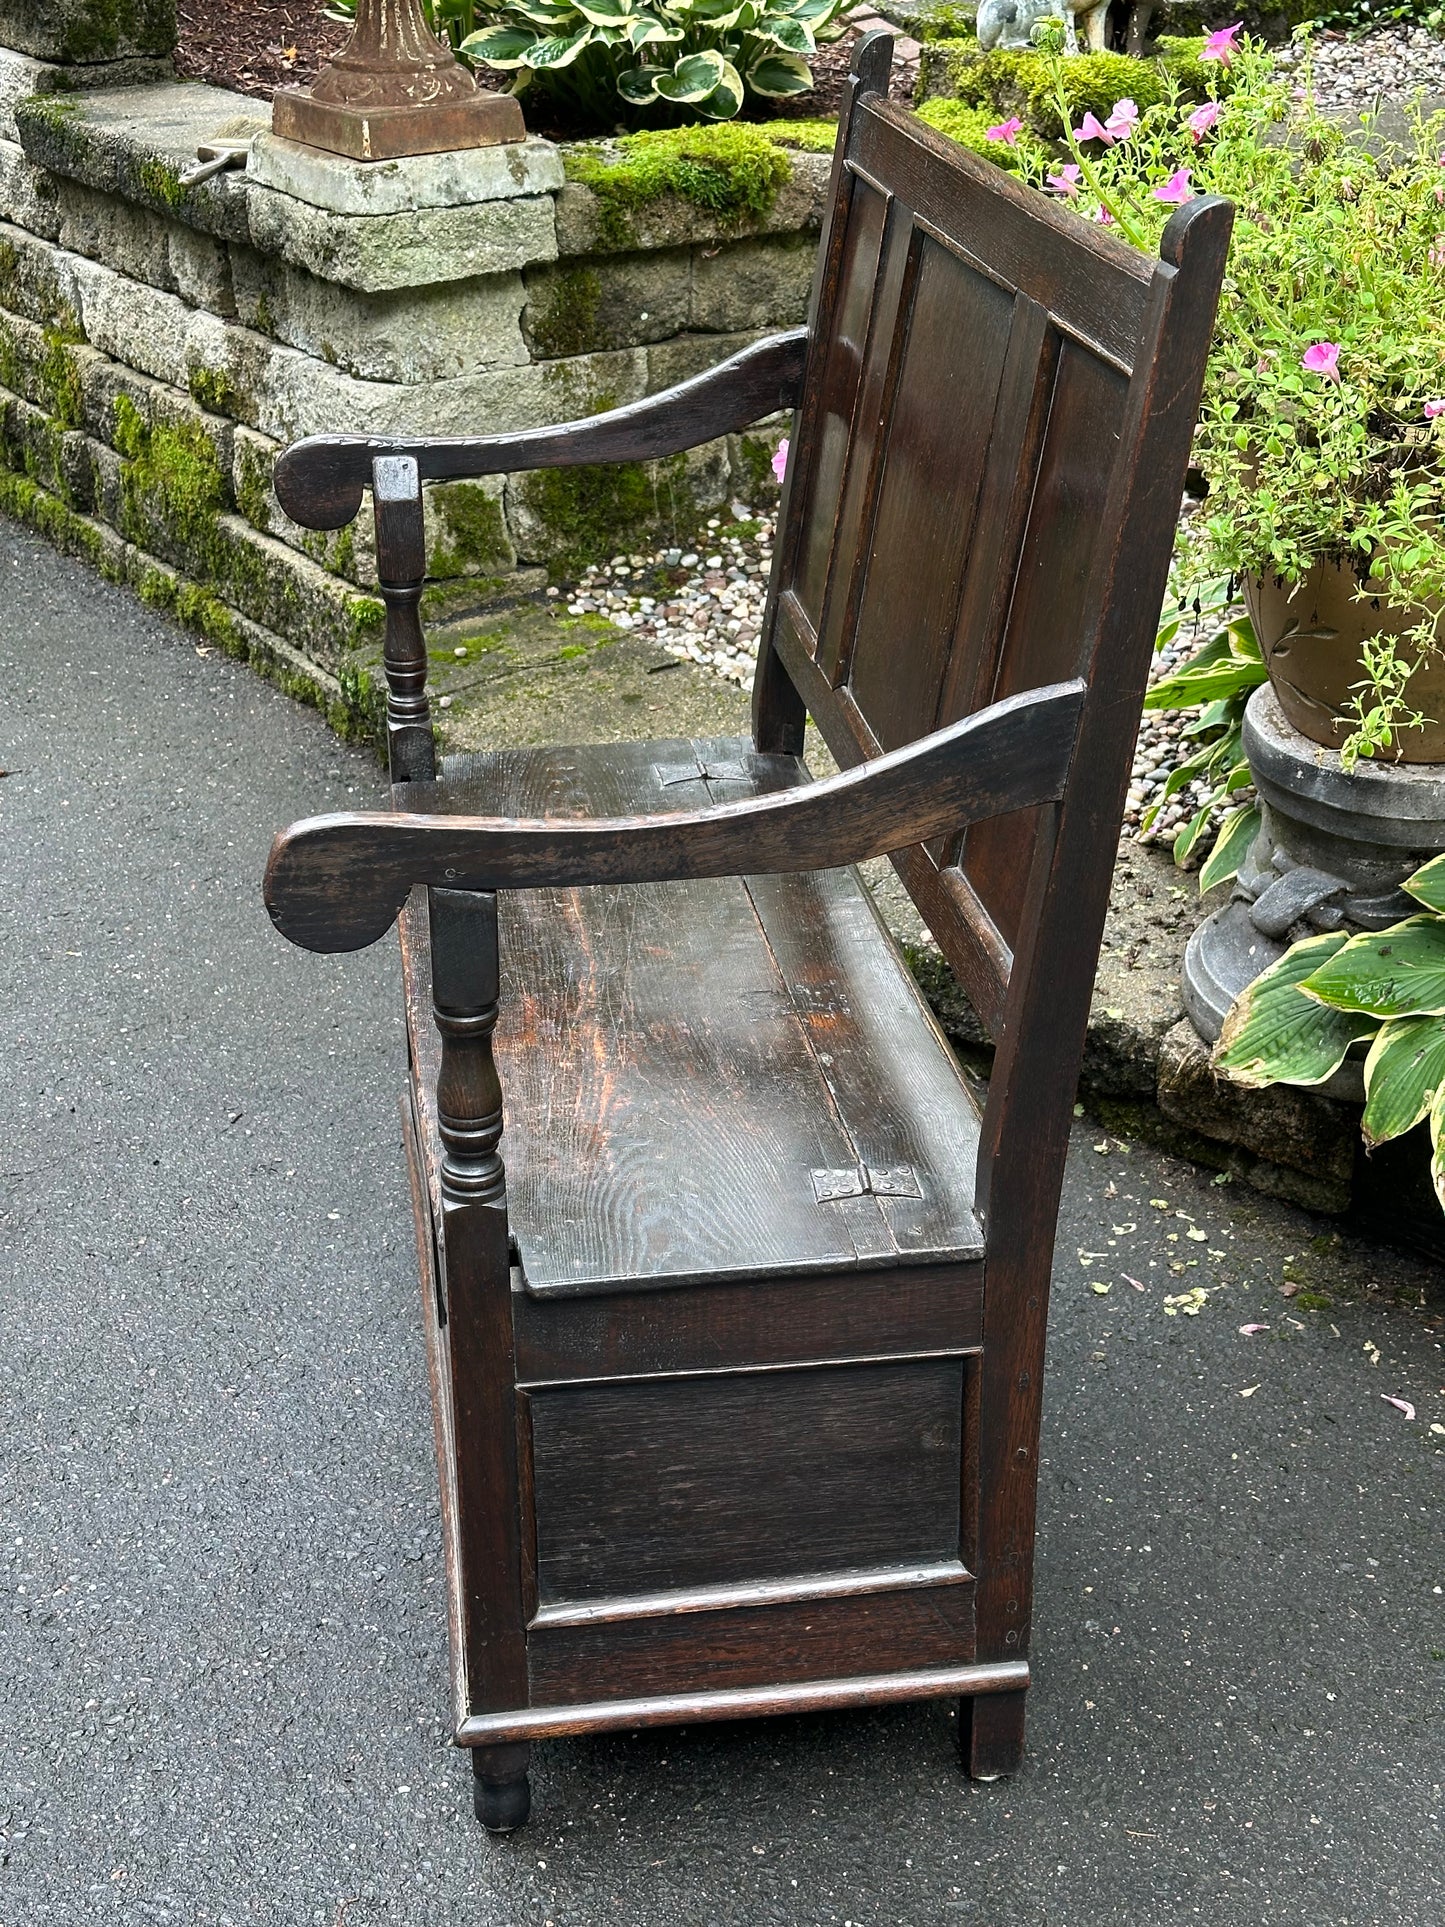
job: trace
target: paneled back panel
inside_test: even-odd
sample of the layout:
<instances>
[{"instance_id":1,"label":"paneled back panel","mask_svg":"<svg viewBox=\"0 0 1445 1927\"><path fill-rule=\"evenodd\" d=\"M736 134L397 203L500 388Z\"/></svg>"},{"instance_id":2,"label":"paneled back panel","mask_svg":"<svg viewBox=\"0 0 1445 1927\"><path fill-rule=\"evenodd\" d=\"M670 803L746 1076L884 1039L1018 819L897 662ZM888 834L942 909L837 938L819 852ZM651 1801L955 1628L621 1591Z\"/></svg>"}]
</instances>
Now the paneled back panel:
<instances>
[{"instance_id":1,"label":"paneled back panel","mask_svg":"<svg viewBox=\"0 0 1445 1927\"><path fill-rule=\"evenodd\" d=\"M898 747L1004 695L1077 675L1108 674L1097 655L1117 542L1128 502L1158 324L1157 284L1175 271L1085 227L872 94L859 92L845 128L835 206L815 296L812 355L788 486L770 641L842 765ZM1053 810L981 824L959 845L908 852L894 861L988 1024L1000 1021L1035 864L1046 860Z\"/></svg>"}]
</instances>

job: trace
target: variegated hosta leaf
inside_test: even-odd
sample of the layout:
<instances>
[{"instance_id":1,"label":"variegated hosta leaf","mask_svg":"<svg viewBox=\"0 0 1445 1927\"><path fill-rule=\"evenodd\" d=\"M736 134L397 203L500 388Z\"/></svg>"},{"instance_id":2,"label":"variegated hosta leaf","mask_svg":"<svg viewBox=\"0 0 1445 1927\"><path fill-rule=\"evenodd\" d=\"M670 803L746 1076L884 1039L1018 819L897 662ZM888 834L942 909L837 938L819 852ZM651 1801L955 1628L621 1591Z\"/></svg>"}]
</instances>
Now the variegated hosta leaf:
<instances>
[{"instance_id":1,"label":"variegated hosta leaf","mask_svg":"<svg viewBox=\"0 0 1445 1927\"><path fill-rule=\"evenodd\" d=\"M1436 1094L1430 1113L1429 1127L1432 1144L1431 1172L1433 1185L1437 1199L1445 1210L1445 1087Z\"/></svg>"},{"instance_id":2,"label":"variegated hosta leaf","mask_svg":"<svg viewBox=\"0 0 1445 1927\"><path fill-rule=\"evenodd\" d=\"M629 0L573 0L574 10L592 24L601 27L625 27L632 15L633 10Z\"/></svg>"},{"instance_id":3,"label":"variegated hosta leaf","mask_svg":"<svg viewBox=\"0 0 1445 1927\"><path fill-rule=\"evenodd\" d=\"M553 34L573 21L574 10L569 0L507 0L505 11Z\"/></svg>"},{"instance_id":4,"label":"variegated hosta leaf","mask_svg":"<svg viewBox=\"0 0 1445 1927\"><path fill-rule=\"evenodd\" d=\"M629 104L643 106L656 98L656 82L667 74L667 70L661 67L641 66L618 75L616 83L617 91Z\"/></svg>"},{"instance_id":5,"label":"variegated hosta leaf","mask_svg":"<svg viewBox=\"0 0 1445 1927\"><path fill-rule=\"evenodd\" d=\"M1437 911L1445 911L1445 854L1431 860L1405 881L1403 888L1428 908Z\"/></svg>"},{"instance_id":6,"label":"variegated hosta leaf","mask_svg":"<svg viewBox=\"0 0 1445 1927\"><path fill-rule=\"evenodd\" d=\"M679 60L671 72L660 77L656 83L656 92L660 97L679 104L696 104L706 99L721 84L725 62L721 54L711 50L686 56Z\"/></svg>"},{"instance_id":7,"label":"variegated hosta leaf","mask_svg":"<svg viewBox=\"0 0 1445 1927\"><path fill-rule=\"evenodd\" d=\"M592 28L588 27L571 35L538 41L528 53L526 64L535 71L553 71L569 66L593 39Z\"/></svg>"},{"instance_id":8,"label":"variegated hosta leaf","mask_svg":"<svg viewBox=\"0 0 1445 1927\"><path fill-rule=\"evenodd\" d=\"M1367 1097L1361 1124L1363 1138L1369 1148L1412 1130L1429 1112L1436 1094L1445 1084L1445 1020L1433 1017L1415 1017L1385 1023L1375 1039L1365 1061L1364 1076Z\"/></svg>"},{"instance_id":9,"label":"variegated hosta leaf","mask_svg":"<svg viewBox=\"0 0 1445 1927\"><path fill-rule=\"evenodd\" d=\"M461 43L462 50L491 66L503 71L518 68L528 63L531 50L538 44L540 36L533 28L497 27L472 34Z\"/></svg>"},{"instance_id":10,"label":"variegated hosta leaf","mask_svg":"<svg viewBox=\"0 0 1445 1927\"><path fill-rule=\"evenodd\" d=\"M1240 865L1259 829L1260 813L1256 806L1242 806L1232 812L1224 819L1212 850L1200 870L1199 887L1201 894L1236 875Z\"/></svg>"},{"instance_id":11,"label":"variegated hosta leaf","mask_svg":"<svg viewBox=\"0 0 1445 1927\"><path fill-rule=\"evenodd\" d=\"M811 28L804 22L791 16L768 13L758 22L753 31L756 38L790 52L800 55L810 54L816 51L816 42Z\"/></svg>"},{"instance_id":12,"label":"variegated hosta leaf","mask_svg":"<svg viewBox=\"0 0 1445 1927\"><path fill-rule=\"evenodd\" d=\"M716 88L700 105L699 111L709 119L718 120L730 119L738 113L743 103L744 93L742 80L735 66L725 59L723 75Z\"/></svg>"},{"instance_id":13,"label":"variegated hosta leaf","mask_svg":"<svg viewBox=\"0 0 1445 1927\"><path fill-rule=\"evenodd\" d=\"M1301 982L1346 946L1343 934L1329 933L1301 941L1245 989L1227 1015L1214 1056L1215 1066L1246 1086L1261 1087L1278 1082L1310 1086L1325 1082L1340 1066L1352 1044L1374 1033L1376 1019L1331 1009L1303 993Z\"/></svg>"},{"instance_id":14,"label":"variegated hosta leaf","mask_svg":"<svg viewBox=\"0 0 1445 1927\"><path fill-rule=\"evenodd\" d=\"M784 12L803 22L816 31L819 27L828 23L838 11L842 0L772 0L772 10Z\"/></svg>"},{"instance_id":15,"label":"variegated hosta leaf","mask_svg":"<svg viewBox=\"0 0 1445 1927\"><path fill-rule=\"evenodd\" d=\"M813 76L806 62L795 55L775 51L762 55L747 71L747 84L757 94L766 98L781 98L808 90L813 84Z\"/></svg>"},{"instance_id":16,"label":"variegated hosta leaf","mask_svg":"<svg viewBox=\"0 0 1445 1927\"><path fill-rule=\"evenodd\" d=\"M675 42L683 37L683 30L674 24L664 21L654 14L644 13L631 17L626 30L626 37L633 51L638 51L646 45Z\"/></svg>"},{"instance_id":17,"label":"variegated hosta leaf","mask_svg":"<svg viewBox=\"0 0 1445 1927\"><path fill-rule=\"evenodd\" d=\"M1382 931L1356 935L1312 975L1303 987L1310 994L1338 1010L1363 1012L1380 1019L1445 1014L1445 918L1420 914Z\"/></svg>"}]
</instances>

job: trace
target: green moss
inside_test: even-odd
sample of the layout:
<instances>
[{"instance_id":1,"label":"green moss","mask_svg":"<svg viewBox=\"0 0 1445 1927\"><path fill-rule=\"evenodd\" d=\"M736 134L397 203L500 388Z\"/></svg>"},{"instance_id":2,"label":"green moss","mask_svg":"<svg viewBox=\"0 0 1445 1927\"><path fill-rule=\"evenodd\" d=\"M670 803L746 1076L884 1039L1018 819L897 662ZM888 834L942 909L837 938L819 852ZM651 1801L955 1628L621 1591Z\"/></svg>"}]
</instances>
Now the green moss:
<instances>
[{"instance_id":1,"label":"green moss","mask_svg":"<svg viewBox=\"0 0 1445 1927\"><path fill-rule=\"evenodd\" d=\"M211 413L236 418L242 396L227 372L196 364L188 370L188 386L191 394L201 407Z\"/></svg>"},{"instance_id":2,"label":"green moss","mask_svg":"<svg viewBox=\"0 0 1445 1927\"><path fill-rule=\"evenodd\" d=\"M259 532L269 534L271 530L270 466L259 450L239 436L237 442L234 480L236 503L239 513Z\"/></svg>"},{"instance_id":3,"label":"green moss","mask_svg":"<svg viewBox=\"0 0 1445 1927\"><path fill-rule=\"evenodd\" d=\"M214 443L198 423L185 420L147 422L129 396L119 395L114 402L112 442L122 456L120 517L123 533L146 546L158 539L178 547L194 566L204 565L219 573L216 518L226 499L225 480Z\"/></svg>"},{"instance_id":4,"label":"green moss","mask_svg":"<svg viewBox=\"0 0 1445 1927\"><path fill-rule=\"evenodd\" d=\"M564 151L567 178L593 190L602 205L601 238L610 246L624 245L634 234L631 214L670 195L685 200L729 224L765 217L792 172L788 160L775 142L755 126L731 123L629 134L611 142L581 144Z\"/></svg>"},{"instance_id":5,"label":"green moss","mask_svg":"<svg viewBox=\"0 0 1445 1927\"><path fill-rule=\"evenodd\" d=\"M660 530L675 538L694 529L701 517L688 475L684 456L664 462L587 466L536 471L518 479L515 485L524 507L546 530L545 554L555 573L567 574L637 543L639 530Z\"/></svg>"},{"instance_id":6,"label":"green moss","mask_svg":"<svg viewBox=\"0 0 1445 1927\"><path fill-rule=\"evenodd\" d=\"M137 171L137 184L144 195L170 209L178 208L185 199L186 191L179 178L178 171L172 166L155 158L150 158L141 163Z\"/></svg>"},{"instance_id":7,"label":"green moss","mask_svg":"<svg viewBox=\"0 0 1445 1927\"><path fill-rule=\"evenodd\" d=\"M350 595L345 599L342 635L342 648L348 652L354 652L378 641L384 629L385 621L385 607L379 598L365 595Z\"/></svg>"},{"instance_id":8,"label":"green moss","mask_svg":"<svg viewBox=\"0 0 1445 1927\"><path fill-rule=\"evenodd\" d=\"M37 368L41 389L48 410L62 427L78 427L83 419L83 401L82 378L71 349L84 337L79 327L61 324L47 327L43 332L43 351Z\"/></svg>"},{"instance_id":9,"label":"green moss","mask_svg":"<svg viewBox=\"0 0 1445 1927\"><path fill-rule=\"evenodd\" d=\"M175 0L86 0L84 7L65 8L65 29L60 42L63 59L85 61L113 58L122 52L133 51L164 56L174 48L176 35Z\"/></svg>"},{"instance_id":10,"label":"green moss","mask_svg":"<svg viewBox=\"0 0 1445 1927\"><path fill-rule=\"evenodd\" d=\"M260 331L274 335L274 319L267 296L263 293L257 299L254 315L254 326Z\"/></svg>"},{"instance_id":11,"label":"green moss","mask_svg":"<svg viewBox=\"0 0 1445 1927\"><path fill-rule=\"evenodd\" d=\"M937 40L923 45L917 95L921 104L943 97L986 112L991 123L1017 114L1040 139L1055 140L1063 134L1063 121L1058 109L1054 65L1047 57L1029 51L982 51L975 40ZM1108 51L1081 55L1059 63L1063 95L1074 125L1089 111L1104 119L1119 98L1131 97L1142 111L1168 98L1172 83L1191 98L1203 92L1203 84L1190 78L1202 40L1177 43L1190 50L1189 58L1172 56L1173 66L1160 59L1138 59Z\"/></svg>"},{"instance_id":12,"label":"green moss","mask_svg":"<svg viewBox=\"0 0 1445 1927\"><path fill-rule=\"evenodd\" d=\"M584 266L559 271L548 278L545 298L529 322L536 350L544 357L559 358L586 352L596 345L597 323L602 297L601 279L596 270Z\"/></svg>"},{"instance_id":13,"label":"green moss","mask_svg":"<svg viewBox=\"0 0 1445 1927\"><path fill-rule=\"evenodd\" d=\"M987 138L987 129L996 122L992 111L970 106L959 100L931 99L918 108L919 119L982 158L1011 171L1017 171L1028 157L1041 155L1044 150L1038 139L1026 130L1012 144Z\"/></svg>"},{"instance_id":14,"label":"green moss","mask_svg":"<svg viewBox=\"0 0 1445 1927\"><path fill-rule=\"evenodd\" d=\"M924 7L910 22L910 32L921 41L971 37L974 33L977 4L959 5L950 0L938 0L938 3Z\"/></svg>"},{"instance_id":15,"label":"green moss","mask_svg":"<svg viewBox=\"0 0 1445 1927\"><path fill-rule=\"evenodd\" d=\"M451 577L473 572L492 572L510 567L513 559L500 500L478 483L456 483L435 487L431 492L431 506L445 533L435 541L428 565L428 574L433 577Z\"/></svg>"},{"instance_id":16,"label":"green moss","mask_svg":"<svg viewBox=\"0 0 1445 1927\"><path fill-rule=\"evenodd\" d=\"M801 151L831 153L836 145L837 121L832 119L800 119L787 121L771 121L763 124L763 130L771 141L782 147Z\"/></svg>"}]
</instances>

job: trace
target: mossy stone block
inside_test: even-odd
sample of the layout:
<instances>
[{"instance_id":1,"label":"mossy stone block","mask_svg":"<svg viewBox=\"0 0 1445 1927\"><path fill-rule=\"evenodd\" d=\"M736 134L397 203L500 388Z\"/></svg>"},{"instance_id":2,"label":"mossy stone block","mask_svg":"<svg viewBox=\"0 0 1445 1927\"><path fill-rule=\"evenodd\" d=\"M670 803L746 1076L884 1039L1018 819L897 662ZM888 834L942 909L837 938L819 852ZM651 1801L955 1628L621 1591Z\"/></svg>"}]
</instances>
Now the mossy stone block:
<instances>
[{"instance_id":1,"label":"mossy stone block","mask_svg":"<svg viewBox=\"0 0 1445 1927\"><path fill-rule=\"evenodd\" d=\"M549 359L646 344L664 339L689 325L691 256L687 249L672 249L580 261L570 260L530 270L526 277L526 304L521 325L528 348L540 359Z\"/></svg>"},{"instance_id":2,"label":"mossy stone block","mask_svg":"<svg viewBox=\"0 0 1445 1927\"><path fill-rule=\"evenodd\" d=\"M688 539L702 518L725 501L731 479L725 442L719 441L662 461L540 470L512 476L507 485L508 522L521 560L546 564L559 575L651 541Z\"/></svg>"},{"instance_id":3,"label":"mossy stone block","mask_svg":"<svg viewBox=\"0 0 1445 1927\"><path fill-rule=\"evenodd\" d=\"M490 477L479 480L438 484L426 489L427 577L435 579L464 576L500 576L516 567L517 555L506 523L503 478Z\"/></svg>"},{"instance_id":4,"label":"mossy stone block","mask_svg":"<svg viewBox=\"0 0 1445 1927\"><path fill-rule=\"evenodd\" d=\"M695 331L761 331L800 325L805 321L817 248L812 236L789 235L741 242L726 250L694 249L692 259L692 291L688 325Z\"/></svg>"},{"instance_id":5,"label":"mossy stone block","mask_svg":"<svg viewBox=\"0 0 1445 1927\"><path fill-rule=\"evenodd\" d=\"M174 51L177 35L175 0L0 0L0 42L18 51L48 61L83 64L109 62L135 56L166 57Z\"/></svg>"},{"instance_id":6,"label":"mossy stone block","mask_svg":"<svg viewBox=\"0 0 1445 1927\"><path fill-rule=\"evenodd\" d=\"M230 249L230 275L236 315L247 326L364 380L413 383L450 379L491 367L520 365L528 358L520 324L525 297L521 275L509 273L383 292L363 292L317 276L248 246Z\"/></svg>"}]
</instances>

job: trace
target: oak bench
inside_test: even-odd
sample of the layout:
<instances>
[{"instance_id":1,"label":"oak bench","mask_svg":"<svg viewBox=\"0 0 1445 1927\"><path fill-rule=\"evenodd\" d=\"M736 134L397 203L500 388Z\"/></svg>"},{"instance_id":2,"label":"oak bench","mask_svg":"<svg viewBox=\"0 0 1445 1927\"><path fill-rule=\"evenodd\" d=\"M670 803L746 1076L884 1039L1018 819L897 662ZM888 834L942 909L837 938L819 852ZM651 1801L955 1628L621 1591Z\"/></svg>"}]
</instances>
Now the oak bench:
<instances>
[{"instance_id":1,"label":"oak bench","mask_svg":"<svg viewBox=\"0 0 1445 1927\"><path fill-rule=\"evenodd\" d=\"M273 920L297 944L343 951L399 925L411 1065L404 1105L434 1402L451 1615L456 1741L472 1749L478 1817L500 1832L526 1819L528 1744L554 1734L957 1695L965 1763L980 1778L1014 1770L1023 1746L1045 1319L1063 1156L1128 773L1229 235L1229 204L1198 199L1174 213L1155 261L1046 201L887 103L890 36L861 40L845 100L808 323L643 403L552 430L412 443L322 436L287 451L276 489L298 523L340 528L372 489L386 636L392 810L303 821L276 839L265 886ZM424 684L422 485L431 479L670 455L785 409L796 410L748 739L497 750L437 764ZM851 864L887 854L997 1044L986 1102L964 1079ZM842 772L814 782L802 758L811 714Z\"/></svg>"}]
</instances>

